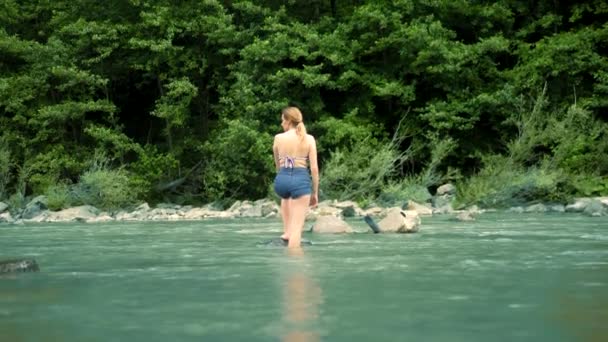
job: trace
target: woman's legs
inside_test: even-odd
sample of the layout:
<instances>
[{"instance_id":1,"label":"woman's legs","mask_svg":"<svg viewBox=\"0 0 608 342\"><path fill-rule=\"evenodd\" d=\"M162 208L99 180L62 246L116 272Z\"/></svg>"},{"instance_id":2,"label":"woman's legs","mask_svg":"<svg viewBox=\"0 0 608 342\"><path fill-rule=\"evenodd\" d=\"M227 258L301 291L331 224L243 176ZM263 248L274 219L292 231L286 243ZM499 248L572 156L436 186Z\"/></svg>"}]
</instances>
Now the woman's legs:
<instances>
[{"instance_id":1,"label":"woman's legs","mask_svg":"<svg viewBox=\"0 0 608 342\"><path fill-rule=\"evenodd\" d=\"M299 197L291 200L288 207L289 215L289 224L287 232L289 238L288 247L292 248L295 247L300 247L301 239L301 235L303 228L308 208L310 201L310 194Z\"/></svg>"},{"instance_id":2,"label":"woman's legs","mask_svg":"<svg viewBox=\"0 0 608 342\"><path fill-rule=\"evenodd\" d=\"M290 205L291 199L287 198L288 199L281 199L281 213L283 224L283 233L280 237L284 240L288 240L289 236L290 213Z\"/></svg>"}]
</instances>

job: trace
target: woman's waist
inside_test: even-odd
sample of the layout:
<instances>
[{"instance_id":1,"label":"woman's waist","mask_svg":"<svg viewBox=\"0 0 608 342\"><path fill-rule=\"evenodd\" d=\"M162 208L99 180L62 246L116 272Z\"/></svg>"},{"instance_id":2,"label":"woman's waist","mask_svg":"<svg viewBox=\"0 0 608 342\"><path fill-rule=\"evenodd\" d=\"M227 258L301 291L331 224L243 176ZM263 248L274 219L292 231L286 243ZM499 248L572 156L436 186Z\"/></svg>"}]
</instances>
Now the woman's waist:
<instances>
[{"instance_id":1,"label":"woman's waist","mask_svg":"<svg viewBox=\"0 0 608 342\"><path fill-rule=\"evenodd\" d=\"M309 174L309 170L308 167L301 167L297 166L299 167L281 167L278 172L279 173L284 173L295 174L293 173L302 174Z\"/></svg>"}]
</instances>

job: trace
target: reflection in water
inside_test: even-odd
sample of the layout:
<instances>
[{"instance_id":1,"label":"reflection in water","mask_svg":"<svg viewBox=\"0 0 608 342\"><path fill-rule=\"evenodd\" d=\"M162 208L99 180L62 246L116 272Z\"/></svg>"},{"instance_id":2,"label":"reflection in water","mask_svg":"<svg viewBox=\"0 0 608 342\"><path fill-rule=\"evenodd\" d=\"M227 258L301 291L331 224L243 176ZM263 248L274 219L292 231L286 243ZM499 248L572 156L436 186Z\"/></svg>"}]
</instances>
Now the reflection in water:
<instances>
[{"instance_id":1,"label":"reflection in water","mask_svg":"<svg viewBox=\"0 0 608 342\"><path fill-rule=\"evenodd\" d=\"M283 318L284 332L281 340L288 342L313 342L320 341L320 334L318 330L319 308L318 308L322 298L321 289L310 275L312 268L302 249L296 249L290 248L286 250L285 262L281 267L285 274L283 290Z\"/></svg>"}]
</instances>

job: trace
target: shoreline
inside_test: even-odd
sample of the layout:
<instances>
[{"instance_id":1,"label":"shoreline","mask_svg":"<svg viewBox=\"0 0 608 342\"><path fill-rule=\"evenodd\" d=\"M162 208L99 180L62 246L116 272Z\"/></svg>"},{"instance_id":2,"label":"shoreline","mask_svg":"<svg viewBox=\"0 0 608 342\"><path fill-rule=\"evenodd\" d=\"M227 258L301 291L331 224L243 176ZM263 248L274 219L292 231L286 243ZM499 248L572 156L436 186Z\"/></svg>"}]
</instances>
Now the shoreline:
<instances>
[{"instance_id":1,"label":"shoreline","mask_svg":"<svg viewBox=\"0 0 608 342\"><path fill-rule=\"evenodd\" d=\"M0 212L0 224L7 225L16 225L30 223L57 223L80 222L86 223L168 221L198 221L208 219L267 218L280 218L280 207L275 201L268 199L263 199L255 201L237 201L229 208L225 210L218 210L209 205L198 207L188 205L184 206L172 204L160 204L152 209L146 202L131 210L103 211L89 205L78 206L56 211L49 210L45 207L44 199L39 196L33 200L18 214L14 218L6 205ZM391 209L398 208L416 211L420 217L441 216L451 216L458 221L474 221L475 217L484 213L497 212L508 212L516 214L535 213L576 213L594 217L608 216L608 197L587 197L577 199L567 205L557 204L544 204L540 203L503 209L471 207L460 210L452 209L451 205L447 205L437 208L428 203L421 204L411 201L402 207L383 207L375 206L363 209L352 201L345 201L327 200L322 202L315 208L310 210L306 217L307 222L315 221L319 216L331 216L341 218L361 218L368 216L376 218L385 216Z\"/></svg>"}]
</instances>

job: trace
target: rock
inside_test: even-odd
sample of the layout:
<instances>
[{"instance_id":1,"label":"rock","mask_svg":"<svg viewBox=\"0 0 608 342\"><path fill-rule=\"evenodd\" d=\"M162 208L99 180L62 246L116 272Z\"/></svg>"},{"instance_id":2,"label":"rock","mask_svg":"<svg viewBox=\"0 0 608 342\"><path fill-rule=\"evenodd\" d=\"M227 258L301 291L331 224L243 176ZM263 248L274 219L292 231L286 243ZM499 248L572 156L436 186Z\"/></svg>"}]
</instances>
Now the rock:
<instances>
[{"instance_id":1,"label":"rock","mask_svg":"<svg viewBox=\"0 0 608 342\"><path fill-rule=\"evenodd\" d=\"M516 206L518 207L512 207L507 210L508 212L513 213L524 213L524 208L520 206Z\"/></svg>"},{"instance_id":2,"label":"rock","mask_svg":"<svg viewBox=\"0 0 608 342\"><path fill-rule=\"evenodd\" d=\"M0 214L4 213L9 207L9 205L3 202L0 202Z\"/></svg>"},{"instance_id":3,"label":"rock","mask_svg":"<svg viewBox=\"0 0 608 342\"><path fill-rule=\"evenodd\" d=\"M603 196L605 197L598 197L594 198L594 199L599 201L603 203L604 206L608 207L608 196ZM0 211L1 213L1 209Z\"/></svg>"},{"instance_id":4,"label":"rock","mask_svg":"<svg viewBox=\"0 0 608 342\"><path fill-rule=\"evenodd\" d=\"M241 208L242 202L238 200L236 201L235 201L227 211L231 212L235 212L239 211L240 206Z\"/></svg>"},{"instance_id":5,"label":"rock","mask_svg":"<svg viewBox=\"0 0 608 342\"><path fill-rule=\"evenodd\" d=\"M385 210L379 207L375 206L369 208L364 211L364 216L383 216L383 215L385 212Z\"/></svg>"},{"instance_id":6,"label":"rock","mask_svg":"<svg viewBox=\"0 0 608 342\"><path fill-rule=\"evenodd\" d=\"M382 219L378 224L381 233L387 232L408 233L418 232L421 221L417 211L407 210L402 210L398 208L394 208L389 210L385 218Z\"/></svg>"},{"instance_id":7,"label":"rock","mask_svg":"<svg viewBox=\"0 0 608 342\"><path fill-rule=\"evenodd\" d=\"M330 205L336 208L342 209L351 208L356 208L358 207L357 203L356 203L352 201L344 201L340 202L336 202Z\"/></svg>"},{"instance_id":8,"label":"rock","mask_svg":"<svg viewBox=\"0 0 608 342\"><path fill-rule=\"evenodd\" d=\"M407 210L411 211L415 211L420 215L424 215L431 216L433 213L433 209L425 205L417 203L413 201L408 201L407 206Z\"/></svg>"},{"instance_id":9,"label":"rock","mask_svg":"<svg viewBox=\"0 0 608 342\"><path fill-rule=\"evenodd\" d=\"M156 209L170 209L177 210L181 209L181 206L176 204L166 203L160 203L156 205Z\"/></svg>"},{"instance_id":10,"label":"rock","mask_svg":"<svg viewBox=\"0 0 608 342\"><path fill-rule=\"evenodd\" d=\"M450 195L455 195L457 190L455 186L449 183L442 185L441 186L437 188L436 193L437 196Z\"/></svg>"},{"instance_id":11,"label":"rock","mask_svg":"<svg viewBox=\"0 0 608 342\"><path fill-rule=\"evenodd\" d=\"M264 217L273 217L277 215L280 211L280 206L275 202L271 200L267 200L260 203L261 211L261 215Z\"/></svg>"},{"instance_id":12,"label":"rock","mask_svg":"<svg viewBox=\"0 0 608 342\"><path fill-rule=\"evenodd\" d=\"M454 197L450 195L443 195L439 196L436 196L432 198L432 203L433 209L434 207L433 213L443 214L447 213L451 213L454 211L452 205L452 203L454 199Z\"/></svg>"},{"instance_id":13,"label":"rock","mask_svg":"<svg viewBox=\"0 0 608 342\"><path fill-rule=\"evenodd\" d=\"M319 216L314 224L312 228L312 232L317 233L328 233L332 234L339 233L352 233L353 229L345 222L341 219L337 217L333 216Z\"/></svg>"},{"instance_id":14,"label":"rock","mask_svg":"<svg viewBox=\"0 0 608 342\"><path fill-rule=\"evenodd\" d=\"M87 223L100 223L109 222L115 220L114 218L106 213L101 213L101 214L97 216L86 220Z\"/></svg>"},{"instance_id":15,"label":"rock","mask_svg":"<svg viewBox=\"0 0 608 342\"><path fill-rule=\"evenodd\" d=\"M475 221L475 217L474 217L472 212L468 211L463 211L459 213L458 213L456 217L456 220L463 222L466 222Z\"/></svg>"},{"instance_id":16,"label":"rock","mask_svg":"<svg viewBox=\"0 0 608 342\"><path fill-rule=\"evenodd\" d=\"M584 214L590 216L595 217L599 217L608 215L608 209L603 204L601 201L593 199L589 202L588 202L583 211Z\"/></svg>"},{"instance_id":17,"label":"rock","mask_svg":"<svg viewBox=\"0 0 608 342\"><path fill-rule=\"evenodd\" d=\"M0 223L14 223L14 220L11 215L10 212L5 212L0 214Z\"/></svg>"},{"instance_id":18,"label":"rock","mask_svg":"<svg viewBox=\"0 0 608 342\"><path fill-rule=\"evenodd\" d=\"M543 204L542 203L538 203L538 204L531 205L525 208L525 212L530 213L543 213L548 211L547 207Z\"/></svg>"},{"instance_id":19,"label":"rock","mask_svg":"<svg viewBox=\"0 0 608 342\"><path fill-rule=\"evenodd\" d=\"M0 260L0 274L12 273L23 272L35 272L39 271L39 267L35 260L19 259L17 260Z\"/></svg>"},{"instance_id":20,"label":"rock","mask_svg":"<svg viewBox=\"0 0 608 342\"><path fill-rule=\"evenodd\" d=\"M344 217L353 217L357 214L354 207L347 207L342 210L341 215Z\"/></svg>"},{"instance_id":21,"label":"rock","mask_svg":"<svg viewBox=\"0 0 608 342\"><path fill-rule=\"evenodd\" d=\"M548 206L548 210L551 212L557 212L561 213L565 212L565 206L561 204L553 204Z\"/></svg>"},{"instance_id":22,"label":"rock","mask_svg":"<svg viewBox=\"0 0 608 342\"><path fill-rule=\"evenodd\" d=\"M21 215L21 219L31 219L41 214L44 210L48 209L47 204L47 200L46 196L41 195L36 197L27 204L25 209Z\"/></svg>"},{"instance_id":23,"label":"rock","mask_svg":"<svg viewBox=\"0 0 608 342\"><path fill-rule=\"evenodd\" d=\"M308 211L314 213L316 217L323 216L331 216L338 217L342 214L342 210L337 208L326 206L320 206L313 210Z\"/></svg>"},{"instance_id":24,"label":"rock","mask_svg":"<svg viewBox=\"0 0 608 342\"><path fill-rule=\"evenodd\" d=\"M58 212L51 212L47 218L47 221L52 222L83 221L87 221L94 218L98 215L100 211L96 208L87 204L82 206L74 207L62 210Z\"/></svg>"},{"instance_id":25,"label":"rock","mask_svg":"<svg viewBox=\"0 0 608 342\"><path fill-rule=\"evenodd\" d=\"M134 211L149 211L151 209L148 203L146 202L145 202L136 207Z\"/></svg>"},{"instance_id":26,"label":"rock","mask_svg":"<svg viewBox=\"0 0 608 342\"><path fill-rule=\"evenodd\" d=\"M275 238L258 243L258 245L276 247L286 247L288 243L287 240L284 240L279 237L280 238ZM303 246L312 245L312 242L308 240L302 239L300 245Z\"/></svg>"},{"instance_id":27,"label":"rock","mask_svg":"<svg viewBox=\"0 0 608 342\"><path fill-rule=\"evenodd\" d=\"M566 212L583 212L587 206L591 201L591 199L589 198L577 198L574 203L568 204L565 209Z\"/></svg>"}]
</instances>

